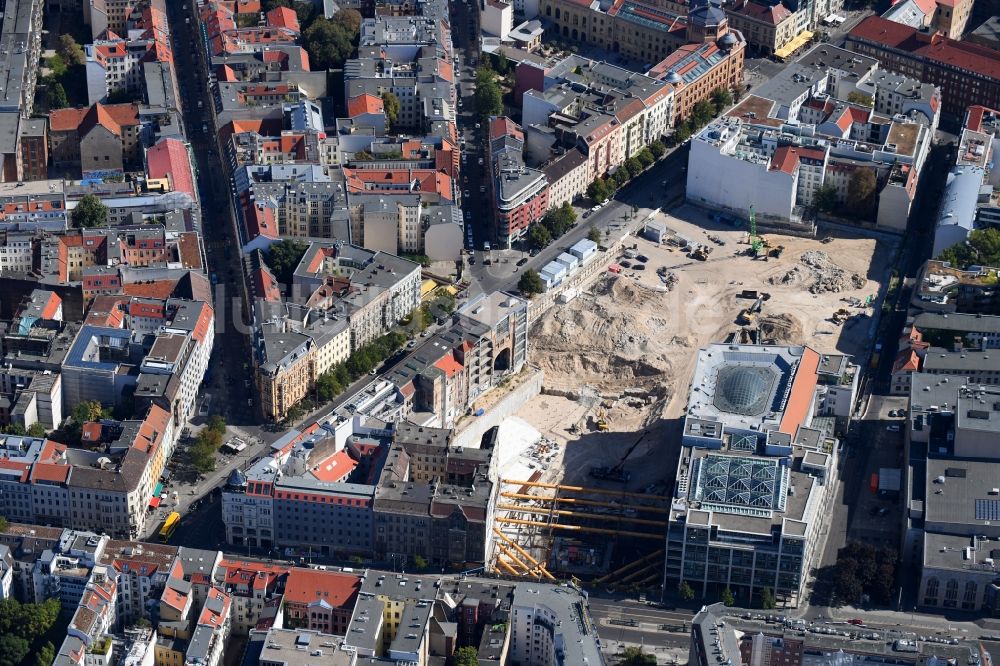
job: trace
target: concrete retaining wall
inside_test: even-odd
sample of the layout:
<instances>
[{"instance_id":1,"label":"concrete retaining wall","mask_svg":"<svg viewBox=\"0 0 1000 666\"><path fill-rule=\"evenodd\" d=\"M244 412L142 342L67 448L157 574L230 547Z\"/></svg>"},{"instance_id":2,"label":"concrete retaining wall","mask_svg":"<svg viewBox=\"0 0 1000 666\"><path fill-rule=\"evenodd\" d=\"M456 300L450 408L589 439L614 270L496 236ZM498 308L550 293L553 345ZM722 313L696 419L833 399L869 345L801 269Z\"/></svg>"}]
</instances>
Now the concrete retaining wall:
<instances>
[{"instance_id":1,"label":"concrete retaining wall","mask_svg":"<svg viewBox=\"0 0 1000 666\"><path fill-rule=\"evenodd\" d=\"M506 418L512 415L523 405L540 394L545 374L542 370L528 367L523 371L534 374L524 379L521 384L502 399L482 416L473 418L454 435L453 445L477 448L483 435L491 428L497 425Z\"/></svg>"}]
</instances>

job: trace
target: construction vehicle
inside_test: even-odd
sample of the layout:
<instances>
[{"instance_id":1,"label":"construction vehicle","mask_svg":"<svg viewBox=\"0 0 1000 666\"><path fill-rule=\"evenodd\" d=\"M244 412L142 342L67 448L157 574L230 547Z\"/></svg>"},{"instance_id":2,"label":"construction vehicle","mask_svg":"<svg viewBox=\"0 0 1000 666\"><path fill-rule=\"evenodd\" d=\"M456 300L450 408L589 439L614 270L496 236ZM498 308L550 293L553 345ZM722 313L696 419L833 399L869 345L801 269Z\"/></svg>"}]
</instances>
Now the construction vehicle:
<instances>
[{"instance_id":1,"label":"construction vehicle","mask_svg":"<svg viewBox=\"0 0 1000 666\"><path fill-rule=\"evenodd\" d=\"M603 432L608 432L609 428L608 424L605 418L605 413L602 411L597 414L596 426L597 430Z\"/></svg>"},{"instance_id":2,"label":"construction vehicle","mask_svg":"<svg viewBox=\"0 0 1000 666\"><path fill-rule=\"evenodd\" d=\"M752 305L740 311L737 317L736 323L742 326L749 326L755 323L756 314L761 311L763 302L770 298L770 294L765 292L761 292L757 294L756 299Z\"/></svg>"},{"instance_id":3,"label":"construction vehicle","mask_svg":"<svg viewBox=\"0 0 1000 666\"><path fill-rule=\"evenodd\" d=\"M637 447L645 438L649 431L644 431L628 449L615 466L609 467L602 466L598 467L591 467L589 473L592 478L622 483L628 483L631 478L631 473L623 469L625 462Z\"/></svg>"},{"instance_id":4,"label":"construction vehicle","mask_svg":"<svg viewBox=\"0 0 1000 666\"><path fill-rule=\"evenodd\" d=\"M783 245L778 245L770 249L769 254L771 257L778 258L780 257L785 249Z\"/></svg>"},{"instance_id":5,"label":"construction vehicle","mask_svg":"<svg viewBox=\"0 0 1000 666\"><path fill-rule=\"evenodd\" d=\"M749 218L750 225L748 241L751 247L751 253L754 257L759 256L764 246L764 240L758 235L757 230L754 207L751 204Z\"/></svg>"},{"instance_id":6,"label":"construction vehicle","mask_svg":"<svg viewBox=\"0 0 1000 666\"><path fill-rule=\"evenodd\" d=\"M702 245L697 245L691 252L689 255L690 258L700 261L706 261L712 249L711 247Z\"/></svg>"},{"instance_id":7,"label":"construction vehicle","mask_svg":"<svg viewBox=\"0 0 1000 666\"><path fill-rule=\"evenodd\" d=\"M845 308L840 308L834 312L831 318L832 322L839 325L842 324L850 318L850 312Z\"/></svg>"}]
</instances>

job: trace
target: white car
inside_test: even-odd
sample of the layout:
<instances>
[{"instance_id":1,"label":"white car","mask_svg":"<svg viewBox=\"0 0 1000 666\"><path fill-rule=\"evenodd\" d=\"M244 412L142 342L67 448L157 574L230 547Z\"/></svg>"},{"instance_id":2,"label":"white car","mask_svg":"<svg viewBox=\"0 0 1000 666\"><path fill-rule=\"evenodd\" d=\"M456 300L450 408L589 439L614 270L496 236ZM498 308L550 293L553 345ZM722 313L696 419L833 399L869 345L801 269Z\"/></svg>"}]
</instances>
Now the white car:
<instances>
[{"instance_id":1,"label":"white car","mask_svg":"<svg viewBox=\"0 0 1000 666\"><path fill-rule=\"evenodd\" d=\"M484 185L480 185L479 190L481 193L485 193L485 187Z\"/></svg>"},{"instance_id":2,"label":"white car","mask_svg":"<svg viewBox=\"0 0 1000 666\"><path fill-rule=\"evenodd\" d=\"M481 165L485 164L484 163L484 160L481 156L478 160L478 164Z\"/></svg>"},{"instance_id":3,"label":"white car","mask_svg":"<svg viewBox=\"0 0 1000 666\"><path fill-rule=\"evenodd\" d=\"M467 198L471 195L470 194L469 190L464 190L463 192L463 196Z\"/></svg>"}]
</instances>

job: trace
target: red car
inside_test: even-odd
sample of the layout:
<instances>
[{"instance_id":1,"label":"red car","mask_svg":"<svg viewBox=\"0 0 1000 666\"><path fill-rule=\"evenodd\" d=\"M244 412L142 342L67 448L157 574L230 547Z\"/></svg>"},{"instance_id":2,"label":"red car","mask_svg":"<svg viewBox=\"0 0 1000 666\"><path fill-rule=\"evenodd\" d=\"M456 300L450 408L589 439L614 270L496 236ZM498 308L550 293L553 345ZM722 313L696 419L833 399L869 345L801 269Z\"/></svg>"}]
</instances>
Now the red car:
<instances>
[{"instance_id":1,"label":"red car","mask_svg":"<svg viewBox=\"0 0 1000 666\"><path fill-rule=\"evenodd\" d=\"M854 618L847 621L847 622L852 625L863 625L864 621L860 619L856 618Z\"/></svg>"}]
</instances>

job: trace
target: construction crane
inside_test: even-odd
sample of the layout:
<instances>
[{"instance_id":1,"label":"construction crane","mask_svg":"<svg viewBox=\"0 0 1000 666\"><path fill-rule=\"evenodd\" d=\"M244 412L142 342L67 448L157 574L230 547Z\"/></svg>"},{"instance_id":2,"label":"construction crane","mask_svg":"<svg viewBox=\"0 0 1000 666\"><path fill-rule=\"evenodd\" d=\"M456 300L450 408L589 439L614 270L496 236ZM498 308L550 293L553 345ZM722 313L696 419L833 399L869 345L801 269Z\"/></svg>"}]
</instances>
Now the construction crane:
<instances>
[{"instance_id":1,"label":"construction crane","mask_svg":"<svg viewBox=\"0 0 1000 666\"><path fill-rule=\"evenodd\" d=\"M637 447L645 438L648 433L647 429L631 446L614 467L591 467L589 473L591 477L599 479L623 483L628 483L631 478L631 473L623 469L625 462Z\"/></svg>"},{"instance_id":2,"label":"construction crane","mask_svg":"<svg viewBox=\"0 0 1000 666\"><path fill-rule=\"evenodd\" d=\"M764 244L762 238L758 235L755 217L755 211L752 204L749 211L749 220L750 224L749 231L749 239L753 256L758 256L763 248Z\"/></svg>"}]
</instances>

